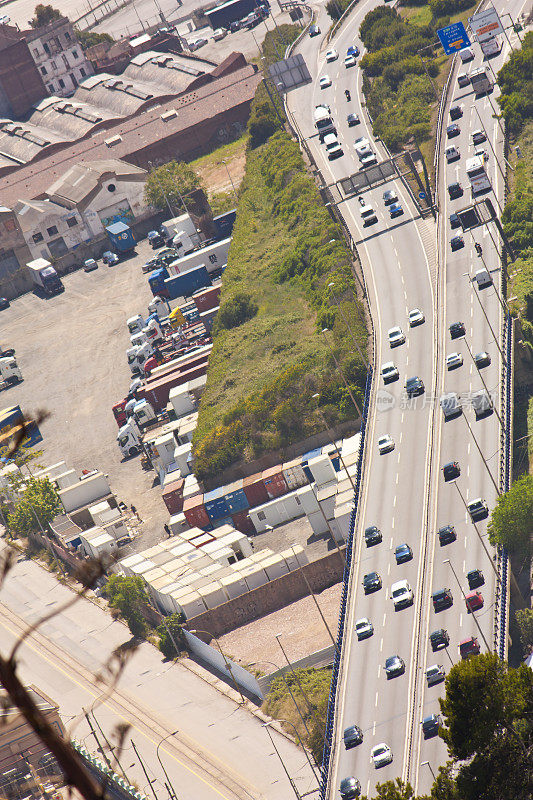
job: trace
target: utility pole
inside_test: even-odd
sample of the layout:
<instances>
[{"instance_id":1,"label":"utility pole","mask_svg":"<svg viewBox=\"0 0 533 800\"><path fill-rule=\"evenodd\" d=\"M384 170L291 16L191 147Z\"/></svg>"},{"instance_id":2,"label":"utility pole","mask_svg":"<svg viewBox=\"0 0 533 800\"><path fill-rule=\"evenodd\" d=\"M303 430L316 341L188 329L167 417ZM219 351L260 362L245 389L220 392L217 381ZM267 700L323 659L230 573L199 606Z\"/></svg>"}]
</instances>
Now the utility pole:
<instances>
[{"instance_id":1,"label":"utility pole","mask_svg":"<svg viewBox=\"0 0 533 800\"><path fill-rule=\"evenodd\" d=\"M131 744L136 755L138 759L144 774L149 785L152 793L155 799L158 800L156 793L154 789L153 784L149 777L144 764L132 739L130 740Z\"/></svg>"},{"instance_id":2,"label":"utility pole","mask_svg":"<svg viewBox=\"0 0 533 800\"><path fill-rule=\"evenodd\" d=\"M343 371L335 355L333 348L328 339L326 335L330 330L326 328L321 331L327 343L331 353L337 369L341 377L360 419L362 419L363 414L357 403L355 399L352 391L346 379Z\"/></svg>"},{"instance_id":3,"label":"utility pole","mask_svg":"<svg viewBox=\"0 0 533 800\"><path fill-rule=\"evenodd\" d=\"M471 609L470 612L473 618L477 628L484 643L489 653L492 652L490 647L478 621L475 613L473 609ZM445 559L443 563L448 563L453 573L459 587L464 600L466 606L466 596L458 578L457 574L450 560L451 559Z\"/></svg>"},{"instance_id":4,"label":"utility pole","mask_svg":"<svg viewBox=\"0 0 533 800\"><path fill-rule=\"evenodd\" d=\"M125 780L131 785L133 784L126 774L115 752L115 748L111 745L104 732L98 720L95 715L93 707L90 711L99 730L115 760Z\"/></svg>"},{"instance_id":5,"label":"utility pole","mask_svg":"<svg viewBox=\"0 0 533 800\"><path fill-rule=\"evenodd\" d=\"M491 472L488 464L482 452L479 444L475 436L465 413L464 410L462 415L468 428L480 456L496 491L499 497L502 494Z\"/></svg>"},{"instance_id":6,"label":"utility pole","mask_svg":"<svg viewBox=\"0 0 533 800\"><path fill-rule=\"evenodd\" d=\"M315 709L315 706L313 706L304 690L294 668L288 657L286 652L280 640L282 635L281 633L277 633L275 637L289 667L294 677L302 695L304 698L308 708L308 712L311 717Z\"/></svg>"},{"instance_id":7,"label":"utility pole","mask_svg":"<svg viewBox=\"0 0 533 800\"><path fill-rule=\"evenodd\" d=\"M297 554L293 546L292 548L293 554L300 568L301 574L309 593L312 597L318 612L325 626L334 648L337 654L340 654L338 648L337 644L333 636L330 628L318 603L315 593L310 585L304 570L304 565L300 565Z\"/></svg>"},{"instance_id":8,"label":"utility pole","mask_svg":"<svg viewBox=\"0 0 533 800\"><path fill-rule=\"evenodd\" d=\"M84 715L86 719L92 734L96 741L99 751L104 759L106 764L110 771L114 771L104 749L101 745L93 726L90 719L88 712L84 710Z\"/></svg>"}]
</instances>

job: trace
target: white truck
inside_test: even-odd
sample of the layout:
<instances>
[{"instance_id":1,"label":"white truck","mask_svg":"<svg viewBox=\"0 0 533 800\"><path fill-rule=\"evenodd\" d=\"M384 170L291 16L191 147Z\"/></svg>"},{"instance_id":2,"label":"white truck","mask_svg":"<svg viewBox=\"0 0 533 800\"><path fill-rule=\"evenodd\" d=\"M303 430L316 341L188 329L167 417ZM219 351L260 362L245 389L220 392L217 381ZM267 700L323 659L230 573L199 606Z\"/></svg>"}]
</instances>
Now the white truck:
<instances>
[{"instance_id":1,"label":"white truck","mask_svg":"<svg viewBox=\"0 0 533 800\"><path fill-rule=\"evenodd\" d=\"M473 90L476 95L480 95L492 91L493 83L488 70L486 67L481 67L473 70L470 74L470 83Z\"/></svg>"},{"instance_id":2,"label":"white truck","mask_svg":"<svg viewBox=\"0 0 533 800\"><path fill-rule=\"evenodd\" d=\"M319 135L320 142L324 142L324 137L328 134L332 134L336 135L337 133L331 114L329 106L325 104L320 104L315 107L314 116L314 123Z\"/></svg>"},{"instance_id":3,"label":"white truck","mask_svg":"<svg viewBox=\"0 0 533 800\"><path fill-rule=\"evenodd\" d=\"M484 56L488 57L499 54L501 50L502 46L501 40L497 37L492 37L480 42L481 49L484 55Z\"/></svg>"},{"instance_id":4,"label":"white truck","mask_svg":"<svg viewBox=\"0 0 533 800\"><path fill-rule=\"evenodd\" d=\"M40 258L27 263L26 266L32 280L33 284L48 296L52 296L62 292L64 287L60 278L56 271L50 262L43 258Z\"/></svg>"},{"instance_id":5,"label":"white truck","mask_svg":"<svg viewBox=\"0 0 533 800\"><path fill-rule=\"evenodd\" d=\"M131 418L119 429L117 436L117 443L121 452L124 457L130 457L136 454L141 449L141 434L138 426L133 417Z\"/></svg>"},{"instance_id":6,"label":"white truck","mask_svg":"<svg viewBox=\"0 0 533 800\"><path fill-rule=\"evenodd\" d=\"M133 410L133 417L138 426L141 431L154 423L158 422L158 417L152 406L148 401L143 399L135 403Z\"/></svg>"},{"instance_id":7,"label":"white truck","mask_svg":"<svg viewBox=\"0 0 533 800\"><path fill-rule=\"evenodd\" d=\"M128 349L126 352L128 364L130 368L132 375L142 374L142 368L147 359L153 355L153 349L151 344L145 341L142 345L138 345Z\"/></svg>"},{"instance_id":8,"label":"white truck","mask_svg":"<svg viewBox=\"0 0 533 800\"><path fill-rule=\"evenodd\" d=\"M196 250L183 257L171 262L167 268L169 277L174 277L182 273L187 272L199 266L204 265L208 273L211 273L222 268L227 262L229 248L231 241L231 237L218 241Z\"/></svg>"},{"instance_id":9,"label":"white truck","mask_svg":"<svg viewBox=\"0 0 533 800\"><path fill-rule=\"evenodd\" d=\"M484 160L479 156L475 156L465 161L466 172L470 182L471 190L473 196L491 189L491 184L486 173Z\"/></svg>"},{"instance_id":10,"label":"white truck","mask_svg":"<svg viewBox=\"0 0 533 800\"><path fill-rule=\"evenodd\" d=\"M324 138L323 142L324 142L328 156L328 160L332 160L343 155L342 147L338 141L336 135L332 133L328 133Z\"/></svg>"},{"instance_id":11,"label":"white truck","mask_svg":"<svg viewBox=\"0 0 533 800\"><path fill-rule=\"evenodd\" d=\"M10 356L6 357L0 358L0 389L4 389L21 381L22 381L22 374L19 368L16 360L14 356Z\"/></svg>"},{"instance_id":12,"label":"white truck","mask_svg":"<svg viewBox=\"0 0 533 800\"><path fill-rule=\"evenodd\" d=\"M146 325L145 319L139 314L127 319L127 326L131 335L141 332Z\"/></svg>"}]
</instances>

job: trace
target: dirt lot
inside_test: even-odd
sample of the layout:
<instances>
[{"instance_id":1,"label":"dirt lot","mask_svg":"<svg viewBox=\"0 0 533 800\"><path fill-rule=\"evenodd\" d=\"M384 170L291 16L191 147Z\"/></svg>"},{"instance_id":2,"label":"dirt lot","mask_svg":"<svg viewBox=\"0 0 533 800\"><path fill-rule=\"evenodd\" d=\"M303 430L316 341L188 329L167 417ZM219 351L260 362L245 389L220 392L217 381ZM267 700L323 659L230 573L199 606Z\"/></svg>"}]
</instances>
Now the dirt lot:
<instances>
[{"instance_id":1,"label":"dirt lot","mask_svg":"<svg viewBox=\"0 0 533 800\"><path fill-rule=\"evenodd\" d=\"M136 506L143 521L135 548L146 547L163 537L162 525L169 517L161 498L160 486L153 486L155 473L142 471L138 457L124 462L116 444L117 426L110 407L123 398L129 386L130 374L125 355L130 340L125 320L136 313L144 313L152 296L141 268L151 250L144 240L137 247L137 256L110 268L100 263L98 270L90 273L79 271L64 278L65 292L57 297L42 299L30 293L14 301L9 309L1 312L1 345L14 347L24 379L22 383L0 394L0 407L18 404L28 413L45 408L51 415L41 426L43 437L43 466L63 460L77 470L98 468L108 475L111 486L118 498Z\"/></svg>"}]
</instances>

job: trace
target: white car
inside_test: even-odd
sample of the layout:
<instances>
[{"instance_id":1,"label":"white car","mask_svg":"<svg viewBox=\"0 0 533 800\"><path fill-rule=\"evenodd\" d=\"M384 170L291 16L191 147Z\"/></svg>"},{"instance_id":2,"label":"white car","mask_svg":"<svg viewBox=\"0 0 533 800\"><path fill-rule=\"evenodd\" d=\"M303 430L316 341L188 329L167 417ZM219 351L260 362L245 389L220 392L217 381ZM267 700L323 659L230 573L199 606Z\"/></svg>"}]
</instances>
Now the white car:
<instances>
[{"instance_id":1,"label":"white car","mask_svg":"<svg viewBox=\"0 0 533 800\"><path fill-rule=\"evenodd\" d=\"M368 618L362 618L357 620L355 624L355 629L357 637L359 641L369 637L373 635L374 630L372 624Z\"/></svg>"},{"instance_id":2,"label":"white car","mask_svg":"<svg viewBox=\"0 0 533 800\"><path fill-rule=\"evenodd\" d=\"M385 205L389 205L393 203L398 202L398 198L397 193L393 190L388 190L383 193L383 198Z\"/></svg>"},{"instance_id":3,"label":"white car","mask_svg":"<svg viewBox=\"0 0 533 800\"><path fill-rule=\"evenodd\" d=\"M333 62L334 61L338 59L338 53L335 49L331 49L326 52L326 54L325 58L327 63Z\"/></svg>"},{"instance_id":4,"label":"white car","mask_svg":"<svg viewBox=\"0 0 533 800\"><path fill-rule=\"evenodd\" d=\"M327 75L323 75L320 79L319 82L320 88L323 89L330 87L332 84L331 78Z\"/></svg>"},{"instance_id":5,"label":"white car","mask_svg":"<svg viewBox=\"0 0 533 800\"><path fill-rule=\"evenodd\" d=\"M366 167L377 164L377 156L371 151L361 156L360 157L361 167Z\"/></svg>"},{"instance_id":6,"label":"white car","mask_svg":"<svg viewBox=\"0 0 533 800\"><path fill-rule=\"evenodd\" d=\"M379 437L378 440L378 449L380 454L385 454L394 450L395 446L394 441L388 433L384 435Z\"/></svg>"},{"instance_id":7,"label":"white car","mask_svg":"<svg viewBox=\"0 0 533 800\"><path fill-rule=\"evenodd\" d=\"M404 343L406 339L405 335L402 330L398 325L388 330L388 335L389 343L391 348L398 346Z\"/></svg>"},{"instance_id":8,"label":"white car","mask_svg":"<svg viewBox=\"0 0 533 800\"><path fill-rule=\"evenodd\" d=\"M393 584L391 588L391 598L393 601L395 611L412 605L414 599L414 595L409 583L404 579Z\"/></svg>"},{"instance_id":9,"label":"white car","mask_svg":"<svg viewBox=\"0 0 533 800\"><path fill-rule=\"evenodd\" d=\"M409 313L409 321L410 327L414 327L423 324L425 321L425 317L422 311L417 308L413 308Z\"/></svg>"},{"instance_id":10,"label":"white car","mask_svg":"<svg viewBox=\"0 0 533 800\"><path fill-rule=\"evenodd\" d=\"M369 143L367 143L356 147L356 152L358 156L360 159L365 156L373 153Z\"/></svg>"},{"instance_id":11,"label":"white car","mask_svg":"<svg viewBox=\"0 0 533 800\"><path fill-rule=\"evenodd\" d=\"M366 147L370 148L370 143L368 139L364 137L358 137L354 142L354 146L356 150L356 152L359 152L359 148Z\"/></svg>"},{"instance_id":12,"label":"white car","mask_svg":"<svg viewBox=\"0 0 533 800\"><path fill-rule=\"evenodd\" d=\"M387 362L382 366L381 373L385 384L395 381L399 378L399 373L398 369L393 362Z\"/></svg>"},{"instance_id":13,"label":"white car","mask_svg":"<svg viewBox=\"0 0 533 800\"><path fill-rule=\"evenodd\" d=\"M224 39L227 34L228 33L226 29L223 28L219 28L214 31L212 38L214 41L218 41Z\"/></svg>"},{"instance_id":14,"label":"white car","mask_svg":"<svg viewBox=\"0 0 533 800\"><path fill-rule=\"evenodd\" d=\"M393 753L386 743L380 743L372 748L371 755L372 760L376 769L386 765L393 761Z\"/></svg>"},{"instance_id":15,"label":"white car","mask_svg":"<svg viewBox=\"0 0 533 800\"><path fill-rule=\"evenodd\" d=\"M446 359L447 369L450 370L455 369L463 365L463 356L456 352L455 352L448 355Z\"/></svg>"},{"instance_id":16,"label":"white car","mask_svg":"<svg viewBox=\"0 0 533 800\"><path fill-rule=\"evenodd\" d=\"M349 55L344 58L344 65L347 69L356 65L356 60L354 56L350 55Z\"/></svg>"}]
</instances>

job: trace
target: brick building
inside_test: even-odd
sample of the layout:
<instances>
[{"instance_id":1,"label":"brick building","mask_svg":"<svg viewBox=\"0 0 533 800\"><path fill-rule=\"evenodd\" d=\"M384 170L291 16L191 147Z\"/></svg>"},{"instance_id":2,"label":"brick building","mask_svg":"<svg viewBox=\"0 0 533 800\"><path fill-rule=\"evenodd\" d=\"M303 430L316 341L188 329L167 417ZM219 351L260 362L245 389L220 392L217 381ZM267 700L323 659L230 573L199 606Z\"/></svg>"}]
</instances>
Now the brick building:
<instances>
[{"instance_id":1,"label":"brick building","mask_svg":"<svg viewBox=\"0 0 533 800\"><path fill-rule=\"evenodd\" d=\"M47 95L47 91L32 57L24 36L17 28L5 24L0 26L0 116L12 119L19 119L29 112L34 104L38 102Z\"/></svg>"},{"instance_id":2,"label":"brick building","mask_svg":"<svg viewBox=\"0 0 533 800\"><path fill-rule=\"evenodd\" d=\"M3 691L0 696L3 701L7 699L7 705L0 708L0 773L4 773L19 766L21 762L31 763L36 769L40 766L40 762L49 755L47 747L26 721L16 706L11 705ZM58 706L40 690L33 686L29 686L28 691L33 701L49 722L64 739L66 732L58 712Z\"/></svg>"}]
</instances>

